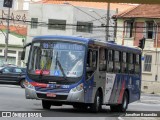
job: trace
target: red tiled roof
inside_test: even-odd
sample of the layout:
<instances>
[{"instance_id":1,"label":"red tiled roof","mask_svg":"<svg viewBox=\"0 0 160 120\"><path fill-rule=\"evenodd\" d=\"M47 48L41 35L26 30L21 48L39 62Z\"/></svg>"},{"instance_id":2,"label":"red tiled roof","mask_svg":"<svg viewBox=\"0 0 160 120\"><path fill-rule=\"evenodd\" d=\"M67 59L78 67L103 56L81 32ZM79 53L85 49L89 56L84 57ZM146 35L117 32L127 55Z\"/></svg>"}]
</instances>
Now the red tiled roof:
<instances>
[{"instance_id":1,"label":"red tiled roof","mask_svg":"<svg viewBox=\"0 0 160 120\"><path fill-rule=\"evenodd\" d=\"M27 27L23 27L10 25L9 28L10 32L16 33L16 34L24 36L27 36ZM2 30L6 30L7 27L3 25L0 25L0 29Z\"/></svg>"},{"instance_id":2,"label":"red tiled roof","mask_svg":"<svg viewBox=\"0 0 160 120\"><path fill-rule=\"evenodd\" d=\"M131 9L127 11L121 13L113 17L120 18L160 18L160 4L156 4L152 5L148 4L141 4L143 5L139 5L134 8Z\"/></svg>"},{"instance_id":3,"label":"red tiled roof","mask_svg":"<svg viewBox=\"0 0 160 120\"><path fill-rule=\"evenodd\" d=\"M51 0L43 0L39 2L34 2L34 3L49 4L67 4L67 3L72 5L74 6L87 7L101 9L107 9L107 4L109 3L103 2L86 2L72 1L65 1ZM118 7L118 11L122 11L121 12L134 7L136 5L128 4L113 3L110 4L110 9L112 10L116 10Z\"/></svg>"}]
</instances>

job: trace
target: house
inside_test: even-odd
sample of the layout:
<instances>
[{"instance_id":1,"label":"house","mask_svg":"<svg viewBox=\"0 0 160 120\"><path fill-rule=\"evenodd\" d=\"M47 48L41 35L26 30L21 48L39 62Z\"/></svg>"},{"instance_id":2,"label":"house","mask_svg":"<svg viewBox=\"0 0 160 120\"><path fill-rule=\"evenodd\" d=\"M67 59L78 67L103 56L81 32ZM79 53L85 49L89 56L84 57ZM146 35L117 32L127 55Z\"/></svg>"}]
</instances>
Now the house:
<instances>
[{"instance_id":1,"label":"house","mask_svg":"<svg viewBox=\"0 0 160 120\"><path fill-rule=\"evenodd\" d=\"M143 38L143 37L146 38L145 45L145 47L143 51L142 60L142 91L150 92L151 93L160 92L159 85L160 87L160 74L159 76L160 70L160 54L159 56L160 50L160 5L154 4L156 5L142 4L144 5L139 5L132 8L131 9L113 16L116 22L116 27L117 31L115 40L117 44L125 45L128 46L135 47L139 46L139 40Z\"/></svg>"},{"instance_id":2,"label":"house","mask_svg":"<svg viewBox=\"0 0 160 120\"><path fill-rule=\"evenodd\" d=\"M30 42L34 36L41 35L57 35L55 34L62 35L71 35L87 37L91 37L96 38L100 40L105 40L106 34L106 29L105 24L106 26L107 8L107 4L109 3L91 2L83 2L63 1L43 0L39 2L34 2L30 4L29 13L29 19L31 20L31 24L28 28L28 33L27 42ZM134 7L136 5L118 4L111 4L110 17L110 19L112 15L116 14L117 11L123 11L130 8ZM114 36L114 28L110 27L109 30L110 31L109 36L109 40L113 40ZM110 26L113 26L114 26L114 22L111 18L110 21Z\"/></svg>"},{"instance_id":3,"label":"house","mask_svg":"<svg viewBox=\"0 0 160 120\"><path fill-rule=\"evenodd\" d=\"M26 35L27 29L28 28L24 27L11 26L9 27L10 31L8 45L8 49L7 62L11 64L14 64L19 66L23 66L23 62L22 64L20 57L21 59L21 53L23 49L23 46ZM4 54L5 50L4 52L5 48L5 37L4 33L5 35L6 26L0 25L0 28L4 34L0 34L0 65L4 64Z\"/></svg>"},{"instance_id":4,"label":"house","mask_svg":"<svg viewBox=\"0 0 160 120\"><path fill-rule=\"evenodd\" d=\"M7 63L14 64L20 66L24 66L24 65L20 58L21 58L21 51L22 53L24 43L26 39L27 33L27 24L23 21L27 20L28 13L27 11L17 10L11 10L10 13L9 29L9 33L8 46ZM2 17L0 20L0 33L1 31L0 38L0 67L5 61L4 57L5 49L5 42L7 26L7 21L6 23L7 15L7 10L0 10L0 13Z\"/></svg>"}]
</instances>

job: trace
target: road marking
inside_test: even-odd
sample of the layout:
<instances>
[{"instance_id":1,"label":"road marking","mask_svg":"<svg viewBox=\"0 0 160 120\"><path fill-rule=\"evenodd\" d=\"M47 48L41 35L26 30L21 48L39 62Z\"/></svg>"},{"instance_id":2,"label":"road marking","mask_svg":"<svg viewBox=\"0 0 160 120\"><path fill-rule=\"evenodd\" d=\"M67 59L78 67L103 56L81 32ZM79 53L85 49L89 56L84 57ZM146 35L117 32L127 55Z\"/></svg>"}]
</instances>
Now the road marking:
<instances>
[{"instance_id":1,"label":"road marking","mask_svg":"<svg viewBox=\"0 0 160 120\"><path fill-rule=\"evenodd\" d=\"M128 105L131 106L135 106L139 105L150 106L160 106L160 104L158 102L157 104L153 103L135 103L133 104Z\"/></svg>"},{"instance_id":2,"label":"road marking","mask_svg":"<svg viewBox=\"0 0 160 120\"><path fill-rule=\"evenodd\" d=\"M121 117L118 117L119 120L125 120Z\"/></svg>"},{"instance_id":3,"label":"road marking","mask_svg":"<svg viewBox=\"0 0 160 120\"><path fill-rule=\"evenodd\" d=\"M18 86L14 85L0 85L0 87L13 88L21 88L21 87L17 85Z\"/></svg>"}]
</instances>

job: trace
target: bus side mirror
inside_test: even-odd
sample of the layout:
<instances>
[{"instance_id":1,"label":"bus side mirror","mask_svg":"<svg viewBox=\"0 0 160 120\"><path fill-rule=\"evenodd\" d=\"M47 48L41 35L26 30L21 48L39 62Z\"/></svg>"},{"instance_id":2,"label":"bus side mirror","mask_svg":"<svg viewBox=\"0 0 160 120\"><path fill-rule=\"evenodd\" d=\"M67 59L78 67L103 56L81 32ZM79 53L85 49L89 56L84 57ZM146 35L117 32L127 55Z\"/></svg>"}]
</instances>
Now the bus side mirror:
<instances>
[{"instance_id":1,"label":"bus side mirror","mask_svg":"<svg viewBox=\"0 0 160 120\"><path fill-rule=\"evenodd\" d=\"M24 60L25 58L25 51L26 47L30 46L31 44L31 42L27 43L23 48L23 50L21 56L21 60Z\"/></svg>"},{"instance_id":2,"label":"bus side mirror","mask_svg":"<svg viewBox=\"0 0 160 120\"><path fill-rule=\"evenodd\" d=\"M21 60L24 60L25 58L25 51L23 49L21 56Z\"/></svg>"}]
</instances>

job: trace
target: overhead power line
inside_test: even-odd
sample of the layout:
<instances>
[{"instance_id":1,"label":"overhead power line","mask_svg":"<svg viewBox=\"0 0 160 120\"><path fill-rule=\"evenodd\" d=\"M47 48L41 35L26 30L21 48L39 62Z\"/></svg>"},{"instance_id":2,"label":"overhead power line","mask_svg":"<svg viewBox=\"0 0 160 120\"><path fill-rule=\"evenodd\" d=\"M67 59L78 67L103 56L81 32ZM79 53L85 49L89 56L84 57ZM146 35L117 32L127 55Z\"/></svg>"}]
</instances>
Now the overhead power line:
<instances>
[{"instance_id":1,"label":"overhead power line","mask_svg":"<svg viewBox=\"0 0 160 120\"><path fill-rule=\"evenodd\" d=\"M46 25L44 26L53 25L62 25L65 26L63 25L68 26L87 26L89 25L84 25L70 24L50 24L46 22L35 22L28 20L25 21L21 20L14 20L15 21L24 25L30 25L34 23L35 25L35 23L40 26ZM93 25L92 27L97 28L101 27L99 28L108 27L114 28L116 26L112 26L100 25ZM140 26L139 26L133 26L133 28L149 28L145 26L144 27ZM124 28L124 26L117 26L117 28ZM9 20L6 18L0 18L2 20ZM125 26L125 28L130 28L130 26ZM157 28L157 26L153 26L153 28ZM9 19L10 21L14 21L12 20L14 19ZM158 27L160 27L159 25Z\"/></svg>"}]
</instances>

